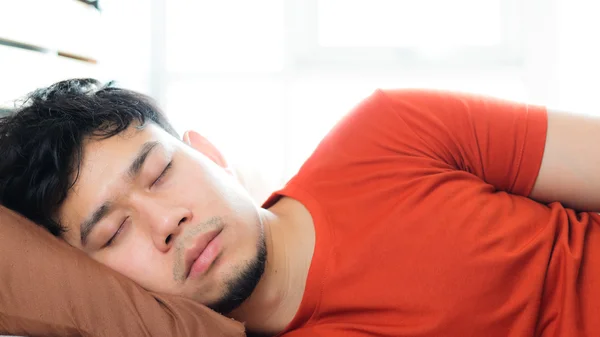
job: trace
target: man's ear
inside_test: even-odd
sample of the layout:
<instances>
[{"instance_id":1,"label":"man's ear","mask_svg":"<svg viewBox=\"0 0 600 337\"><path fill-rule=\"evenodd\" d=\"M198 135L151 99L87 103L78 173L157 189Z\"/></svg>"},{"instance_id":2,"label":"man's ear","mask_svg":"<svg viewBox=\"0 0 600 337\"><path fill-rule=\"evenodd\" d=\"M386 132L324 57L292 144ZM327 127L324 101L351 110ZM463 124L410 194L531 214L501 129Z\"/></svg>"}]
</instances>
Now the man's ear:
<instances>
[{"instance_id":1,"label":"man's ear","mask_svg":"<svg viewBox=\"0 0 600 337\"><path fill-rule=\"evenodd\" d=\"M226 170L231 173L231 170L227 162L221 152L207 139L195 131L189 130L184 133L183 138L184 143L185 143L194 149L200 152L206 156L218 165Z\"/></svg>"}]
</instances>

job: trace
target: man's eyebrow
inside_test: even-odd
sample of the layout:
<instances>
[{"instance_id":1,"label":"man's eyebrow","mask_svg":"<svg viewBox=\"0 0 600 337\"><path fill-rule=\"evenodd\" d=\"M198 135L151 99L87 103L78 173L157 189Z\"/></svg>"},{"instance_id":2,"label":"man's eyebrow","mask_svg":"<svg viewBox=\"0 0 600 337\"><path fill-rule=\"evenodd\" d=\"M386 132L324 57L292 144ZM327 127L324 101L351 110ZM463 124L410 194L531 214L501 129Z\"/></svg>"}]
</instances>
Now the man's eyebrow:
<instances>
[{"instance_id":1,"label":"man's eyebrow","mask_svg":"<svg viewBox=\"0 0 600 337\"><path fill-rule=\"evenodd\" d=\"M110 213L112 204L109 200L94 211L91 216L80 224L80 237L81 245L85 247L90 234L96 225L105 217ZM159 143L158 141L150 141L143 144L135 158L127 170L127 175L129 179L133 179L138 176L148 156L151 152Z\"/></svg>"},{"instance_id":2,"label":"man's eyebrow","mask_svg":"<svg viewBox=\"0 0 600 337\"><path fill-rule=\"evenodd\" d=\"M141 148L133 162L131 164L128 170L128 176L132 179L138 176L145 161L150 153L159 143L158 141L151 141L145 143Z\"/></svg>"},{"instance_id":3,"label":"man's eyebrow","mask_svg":"<svg viewBox=\"0 0 600 337\"><path fill-rule=\"evenodd\" d=\"M111 203L106 202L95 211L90 218L81 223L80 228L80 233L81 245L85 247L87 243L88 237L91 232L98 222L103 219L106 215L110 213L111 207Z\"/></svg>"}]
</instances>

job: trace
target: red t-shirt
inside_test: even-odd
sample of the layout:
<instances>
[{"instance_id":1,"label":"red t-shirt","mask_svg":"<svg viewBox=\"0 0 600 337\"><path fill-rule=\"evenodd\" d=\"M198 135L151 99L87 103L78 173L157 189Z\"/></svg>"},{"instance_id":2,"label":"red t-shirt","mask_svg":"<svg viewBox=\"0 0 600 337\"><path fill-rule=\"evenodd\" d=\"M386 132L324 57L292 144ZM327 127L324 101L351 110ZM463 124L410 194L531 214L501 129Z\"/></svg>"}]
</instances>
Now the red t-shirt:
<instances>
[{"instance_id":1,"label":"red t-shirt","mask_svg":"<svg viewBox=\"0 0 600 337\"><path fill-rule=\"evenodd\" d=\"M528 199L540 167L546 138L547 114L544 108L471 95L436 91L396 90L378 91L359 105L334 128L288 184L265 203L265 207L272 205L280 195L290 196L305 205L313 217L316 234L316 244L300 309L282 336L395 336L600 336L600 217L593 213L577 213L556 203L547 206Z\"/></svg>"}]
</instances>

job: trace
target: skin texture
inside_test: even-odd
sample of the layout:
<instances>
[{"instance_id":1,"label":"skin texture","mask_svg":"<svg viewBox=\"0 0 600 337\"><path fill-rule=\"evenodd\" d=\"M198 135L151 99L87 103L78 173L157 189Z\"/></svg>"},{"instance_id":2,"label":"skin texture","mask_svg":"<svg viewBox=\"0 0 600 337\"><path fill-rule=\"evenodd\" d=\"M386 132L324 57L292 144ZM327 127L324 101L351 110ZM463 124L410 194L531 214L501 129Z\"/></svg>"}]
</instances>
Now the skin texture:
<instances>
[{"instance_id":1,"label":"skin texture","mask_svg":"<svg viewBox=\"0 0 600 337\"><path fill-rule=\"evenodd\" d=\"M58 212L58 220L69 229L63 238L72 245L83 250L92 258L126 276L150 291L180 295L206 305L244 323L248 331L268 336L277 334L289 324L300 306L315 245L315 234L311 215L300 202L283 197L268 209L258 207L237 180L218 149L196 132L185 132L182 142L152 123L140 128L135 124L119 135L106 139L88 139L84 142L82 162L76 181ZM186 277L185 252L206 233L219 233L214 240L216 257L206 271L193 277ZM80 226L101 206L107 202L110 206L105 215L90 232L86 244L82 244ZM151 142L158 142L149 153L136 176L127 174L144 145ZM112 239L111 246L105 244Z\"/></svg>"},{"instance_id":2,"label":"skin texture","mask_svg":"<svg viewBox=\"0 0 600 337\"><path fill-rule=\"evenodd\" d=\"M566 206L581 211L587 211L600 212L600 194L598 190L600 186L600 175L597 170L600 166L600 156L598 156L598 140L600 140L600 117L587 115L563 112L550 109L548 113L548 125L547 136L543 158L539 174L531 194L531 198L546 203L559 201Z\"/></svg>"},{"instance_id":3,"label":"skin texture","mask_svg":"<svg viewBox=\"0 0 600 337\"><path fill-rule=\"evenodd\" d=\"M257 261L261 249L264 245L264 228L257 208L242 188L228 172L225 161L211 144L196 134L195 149L172 137L155 125L151 124L140 130L131 128L125 133L103 140L90 139L85 143L83 160L78 179L60 210L60 220L70 229L65 238L71 245L81 248L96 260L129 277L142 286L157 292L181 295L216 308L227 307L229 288L238 286L241 278L257 269L258 276L247 285L252 291L261 276L265 261ZM201 277L187 278L184 258L185 252L199 235L219 230L218 240L220 248L216 261ZM105 201L111 201L112 208L91 232L85 248L80 241L80 224ZM153 141L159 142L148 155L138 176L132 179L125 174L144 143ZM109 247L103 247L116 232L120 232ZM170 161L172 166L157 180Z\"/></svg>"}]
</instances>

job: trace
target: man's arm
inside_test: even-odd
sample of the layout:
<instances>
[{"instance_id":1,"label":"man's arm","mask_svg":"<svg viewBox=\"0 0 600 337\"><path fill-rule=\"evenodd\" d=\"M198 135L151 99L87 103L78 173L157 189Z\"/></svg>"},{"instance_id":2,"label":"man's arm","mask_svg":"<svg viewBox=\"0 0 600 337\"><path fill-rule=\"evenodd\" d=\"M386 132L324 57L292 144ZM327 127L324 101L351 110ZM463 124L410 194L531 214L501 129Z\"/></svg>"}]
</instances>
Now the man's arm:
<instances>
[{"instance_id":1,"label":"man's arm","mask_svg":"<svg viewBox=\"0 0 600 337\"><path fill-rule=\"evenodd\" d=\"M548 125L546 141L541 167L530 197L541 202L560 202L566 206L580 211L600 211L600 118L582 115L569 114L548 110Z\"/></svg>"}]
</instances>

